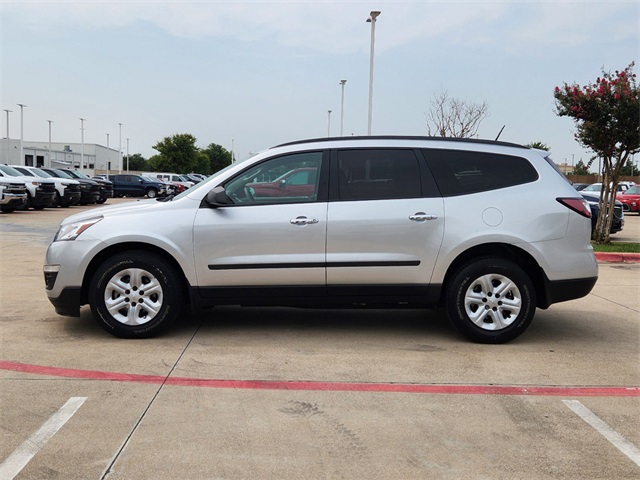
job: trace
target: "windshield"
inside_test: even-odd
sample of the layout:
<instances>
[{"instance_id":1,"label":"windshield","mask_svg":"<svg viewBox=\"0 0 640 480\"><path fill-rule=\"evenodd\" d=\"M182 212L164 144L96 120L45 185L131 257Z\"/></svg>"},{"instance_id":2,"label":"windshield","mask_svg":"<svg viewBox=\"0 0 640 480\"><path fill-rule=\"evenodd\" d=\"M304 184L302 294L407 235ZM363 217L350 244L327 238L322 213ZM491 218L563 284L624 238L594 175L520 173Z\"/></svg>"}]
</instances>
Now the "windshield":
<instances>
[{"instance_id":1,"label":"windshield","mask_svg":"<svg viewBox=\"0 0 640 480\"><path fill-rule=\"evenodd\" d=\"M26 169L23 169L19 167L14 170L17 170L21 175L26 176L36 177L36 175L32 172Z\"/></svg>"},{"instance_id":2,"label":"windshield","mask_svg":"<svg viewBox=\"0 0 640 480\"><path fill-rule=\"evenodd\" d=\"M70 177L68 178L82 178L77 171L67 170L63 171L65 173Z\"/></svg>"},{"instance_id":3,"label":"windshield","mask_svg":"<svg viewBox=\"0 0 640 480\"><path fill-rule=\"evenodd\" d=\"M593 184L588 186L583 189L585 191L599 192L601 190L602 186L601 184Z\"/></svg>"},{"instance_id":4,"label":"windshield","mask_svg":"<svg viewBox=\"0 0 640 480\"><path fill-rule=\"evenodd\" d=\"M38 168L33 168L31 171L37 175L41 177L47 178L51 178L53 176Z\"/></svg>"},{"instance_id":5,"label":"windshield","mask_svg":"<svg viewBox=\"0 0 640 480\"><path fill-rule=\"evenodd\" d=\"M236 165L237 164L233 163L224 168L208 177L204 180L189 189L185 190L181 193L172 198L178 199L188 195L199 189L204 187L205 185L210 183L208 181L219 176ZM210 184L210 186L206 188L213 188Z\"/></svg>"},{"instance_id":6,"label":"windshield","mask_svg":"<svg viewBox=\"0 0 640 480\"><path fill-rule=\"evenodd\" d=\"M639 195L640 193L640 186L636 186L628 189L627 190L625 193L625 194L632 195Z\"/></svg>"},{"instance_id":7,"label":"windshield","mask_svg":"<svg viewBox=\"0 0 640 480\"><path fill-rule=\"evenodd\" d=\"M51 174L51 175L55 177L68 179L72 178L64 172L60 170L56 169L47 169L46 172Z\"/></svg>"},{"instance_id":8,"label":"windshield","mask_svg":"<svg viewBox=\"0 0 640 480\"><path fill-rule=\"evenodd\" d=\"M7 175L14 176L24 176L22 173L11 167L7 165L0 165L0 170L7 174Z\"/></svg>"}]
</instances>

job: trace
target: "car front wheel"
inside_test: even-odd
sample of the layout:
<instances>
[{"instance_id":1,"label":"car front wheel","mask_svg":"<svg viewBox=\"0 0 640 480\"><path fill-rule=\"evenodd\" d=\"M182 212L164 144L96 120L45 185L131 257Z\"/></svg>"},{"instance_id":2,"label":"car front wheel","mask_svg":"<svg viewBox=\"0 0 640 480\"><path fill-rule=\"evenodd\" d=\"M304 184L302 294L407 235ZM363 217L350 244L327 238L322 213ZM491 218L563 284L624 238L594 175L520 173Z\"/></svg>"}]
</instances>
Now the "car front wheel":
<instances>
[{"instance_id":1,"label":"car front wheel","mask_svg":"<svg viewBox=\"0 0 640 480\"><path fill-rule=\"evenodd\" d=\"M179 315L183 298L180 278L173 267L161 257L144 251L128 251L111 257L97 269L90 286L90 303L92 312L99 325L113 335L123 338L145 338L157 335L173 323Z\"/></svg>"},{"instance_id":2,"label":"car front wheel","mask_svg":"<svg viewBox=\"0 0 640 480\"><path fill-rule=\"evenodd\" d=\"M447 289L446 305L448 316L453 325L462 335L475 342L496 344L511 341L523 333L532 321L536 306L536 296L532 282L524 270L514 263L500 258L492 257L484 257L476 260L457 271Z\"/></svg>"},{"instance_id":3,"label":"car front wheel","mask_svg":"<svg viewBox=\"0 0 640 480\"><path fill-rule=\"evenodd\" d=\"M149 188L146 192L147 197L150 198L155 198L157 195L157 190L153 188Z\"/></svg>"}]
</instances>

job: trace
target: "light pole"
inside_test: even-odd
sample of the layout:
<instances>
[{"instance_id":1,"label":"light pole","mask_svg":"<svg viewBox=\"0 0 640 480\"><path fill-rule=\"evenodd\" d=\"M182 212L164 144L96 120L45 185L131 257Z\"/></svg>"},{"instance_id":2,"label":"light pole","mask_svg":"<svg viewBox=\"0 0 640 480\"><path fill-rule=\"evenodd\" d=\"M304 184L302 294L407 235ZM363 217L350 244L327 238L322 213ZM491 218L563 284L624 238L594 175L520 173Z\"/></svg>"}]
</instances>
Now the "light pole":
<instances>
[{"instance_id":1,"label":"light pole","mask_svg":"<svg viewBox=\"0 0 640 480\"><path fill-rule=\"evenodd\" d=\"M47 121L49 125L49 152L48 165L47 165L50 169L52 166L52 155L51 136L51 130L53 121L51 120L47 120Z\"/></svg>"},{"instance_id":2,"label":"light pole","mask_svg":"<svg viewBox=\"0 0 640 480\"><path fill-rule=\"evenodd\" d=\"M328 110L328 131L327 136L330 137L330 133L331 117L331 110Z\"/></svg>"},{"instance_id":3,"label":"light pole","mask_svg":"<svg viewBox=\"0 0 640 480\"><path fill-rule=\"evenodd\" d=\"M370 56L370 64L369 87L368 114L368 135L371 136L372 124L372 107L373 85L374 56L375 27L376 19L382 12L379 11L371 11L369 17L366 21L371 24L371 33Z\"/></svg>"},{"instance_id":4,"label":"light pole","mask_svg":"<svg viewBox=\"0 0 640 480\"><path fill-rule=\"evenodd\" d=\"M109 133L106 134L107 140L107 145L106 143L107 149L107 169L109 175L111 168L110 156L109 141Z\"/></svg>"},{"instance_id":5,"label":"light pole","mask_svg":"<svg viewBox=\"0 0 640 480\"><path fill-rule=\"evenodd\" d=\"M80 118L81 122L81 153L80 168L80 172L83 173L84 163L84 123L85 119L84 118Z\"/></svg>"},{"instance_id":6,"label":"light pole","mask_svg":"<svg viewBox=\"0 0 640 480\"><path fill-rule=\"evenodd\" d=\"M8 141L9 139L9 113L11 113L13 111L6 109L3 110L6 112L6 137Z\"/></svg>"},{"instance_id":7,"label":"light pole","mask_svg":"<svg viewBox=\"0 0 640 480\"><path fill-rule=\"evenodd\" d=\"M3 110L6 112L6 128L7 148L7 156L6 161L9 162L10 149L9 134L9 114L13 111L6 109Z\"/></svg>"},{"instance_id":8,"label":"light pole","mask_svg":"<svg viewBox=\"0 0 640 480\"><path fill-rule=\"evenodd\" d=\"M121 138L122 123L118 123L119 127L119 147L118 164L119 172L117 173L121 174L122 172L122 153L121 142L122 136Z\"/></svg>"},{"instance_id":9,"label":"light pole","mask_svg":"<svg viewBox=\"0 0 640 480\"><path fill-rule=\"evenodd\" d=\"M342 93L341 94L341 107L340 128L340 136L343 136L343 131L344 109L344 103L345 85L347 81L348 80L342 80L340 81Z\"/></svg>"},{"instance_id":10,"label":"light pole","mask_svg":"<svg viewBox=\"0 0 640 480\"><path fill-rule=\"evenodd\" d=\"M16 104L21 107L20 108L20 119L21 123L20 132L20 161L19 165L24 165L24 160L23 139L23 108L27 106L23 104Z\"/></svg>"},{"instance_id":11,"label":"light pole","mask_svg":"<svg viewBox=\"0 0 640 480\"><path fill-rule=\"evenodd\" d=\"M232 164L235 163L234 150L234 138L232 138L231 156L231 162Z\"/></svg>"},{"instance_id":12,"label":"light pole","mask_svg":"<svg viewBox=\"0 0 640 480\"><path fill-rule=\"evenodd\" d=\"M128 138L126 139L127 143L127 150L126 148L127 154L127 174L129 171L129 141L130 139Z\"/></svg>"}]
</instances>

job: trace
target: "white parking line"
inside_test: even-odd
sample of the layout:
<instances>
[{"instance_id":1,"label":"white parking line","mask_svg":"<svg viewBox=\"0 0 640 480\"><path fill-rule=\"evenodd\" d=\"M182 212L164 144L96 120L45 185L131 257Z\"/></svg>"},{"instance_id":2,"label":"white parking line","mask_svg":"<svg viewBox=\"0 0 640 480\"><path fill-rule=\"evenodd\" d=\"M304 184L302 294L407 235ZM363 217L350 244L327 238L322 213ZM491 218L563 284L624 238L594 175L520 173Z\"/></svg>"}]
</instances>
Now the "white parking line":
<instances>
[{"instance_id":1,"label":"white parking line","mask_svg":"<svg viewBox=\"0 0 640 480\"><path fill-rule=\"evenodd\" d=\"M640 466L640 450L632 443L627 440L621 435L610 427L602 420L577 400L563 400L564 404L591 426L637 465Z\"/></svg>"},{"instance_id":2,"label":"white parking line","mask_svg":"<svg viewBox=\"0 0 640 480\"><path fill-rule=\"evenodd\" d=\"M29 462L38 452L76 412L82 405L86 401L87 397L72 397L52 416L42 425L40 429L18 447L0 466L0 479L5 480L12 480Z\"/></svg>"}]
</instances>

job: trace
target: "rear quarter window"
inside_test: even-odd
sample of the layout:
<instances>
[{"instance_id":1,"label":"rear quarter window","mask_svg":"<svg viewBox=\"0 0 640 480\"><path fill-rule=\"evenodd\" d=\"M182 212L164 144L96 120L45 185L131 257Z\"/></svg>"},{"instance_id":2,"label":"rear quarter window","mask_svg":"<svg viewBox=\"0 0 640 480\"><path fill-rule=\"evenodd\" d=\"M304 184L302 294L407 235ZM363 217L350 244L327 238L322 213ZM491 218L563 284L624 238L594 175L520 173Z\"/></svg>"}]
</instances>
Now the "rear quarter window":
<instances>
[{"instance_id":1,"label":"rear quarter window","mask_svg":"<svg viewBox=\"0 0 640 480\"><path fill-rule=\"evenodd\" d=\"M443 196L455 196L494 190L528 183L538 180L537 172L527 159L517 156L480 152L433 149L424 149L423 152L432 171L439 189Z\"/></svg>"}]
</instances>

